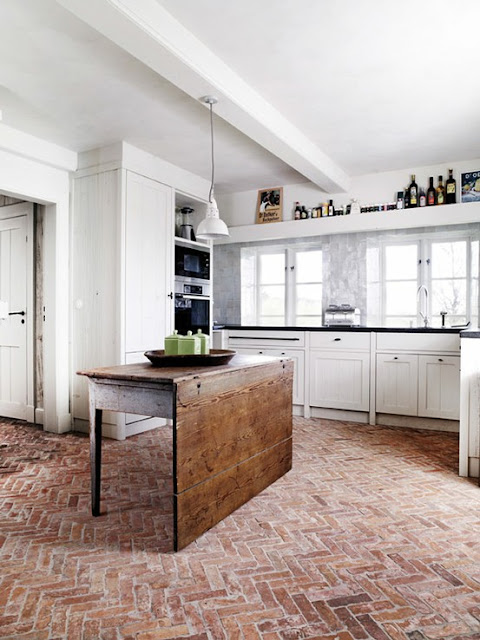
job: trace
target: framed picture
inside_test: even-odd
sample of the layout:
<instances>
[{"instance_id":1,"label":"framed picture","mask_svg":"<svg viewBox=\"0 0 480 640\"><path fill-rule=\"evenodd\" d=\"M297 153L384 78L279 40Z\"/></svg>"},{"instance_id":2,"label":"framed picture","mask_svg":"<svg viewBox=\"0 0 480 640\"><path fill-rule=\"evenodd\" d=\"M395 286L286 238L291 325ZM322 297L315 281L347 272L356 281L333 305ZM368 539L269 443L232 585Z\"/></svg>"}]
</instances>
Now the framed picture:
<instances>
[{"instance_id":1,"label":"framed picture","mask_svg":"<svg viewBox=\"0 0 480 640\"><path fill-rule=\"evenodd\" d=\"M461 174L461 202L469 202L480 201L480 170L476 171Z\"/></svg>"},{"instance_id":2,"label":"framed picture","mask_svg":"<svg viewBox=\"0 0 480 640\"><path fill-rule=\"evenodd\" d=\"M276 187L269 189L263 189L258 191L256 214L256 223L258 224L276 222L282 221L283 193L283 187Z\"/></svg>"}]
</instances>

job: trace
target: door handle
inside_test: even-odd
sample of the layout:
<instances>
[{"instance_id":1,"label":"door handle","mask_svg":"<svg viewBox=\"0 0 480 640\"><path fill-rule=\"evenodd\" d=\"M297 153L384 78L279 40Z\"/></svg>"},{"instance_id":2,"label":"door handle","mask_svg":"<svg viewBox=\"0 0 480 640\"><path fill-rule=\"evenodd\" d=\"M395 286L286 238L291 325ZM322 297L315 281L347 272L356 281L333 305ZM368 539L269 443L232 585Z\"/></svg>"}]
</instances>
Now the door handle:
<instances>
[{"instance_id":1,"label":"door handle","mask_svg":"<svg viewBox=\"0 0 480 640\"><path fill-rule=\"evenodd\" d=\"M16 315L26 316L26 312L24 311L19 311L17 312L9 312L8 316Z\"/></svg>"}]
</instances>

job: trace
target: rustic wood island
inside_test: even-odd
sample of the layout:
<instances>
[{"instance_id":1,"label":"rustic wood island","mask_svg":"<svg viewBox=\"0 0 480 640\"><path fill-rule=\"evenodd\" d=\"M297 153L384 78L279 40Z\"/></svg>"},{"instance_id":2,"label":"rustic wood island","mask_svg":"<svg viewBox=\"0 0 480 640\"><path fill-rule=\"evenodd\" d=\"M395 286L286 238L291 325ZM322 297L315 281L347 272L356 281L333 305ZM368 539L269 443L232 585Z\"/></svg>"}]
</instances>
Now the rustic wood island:
<instances>
[{"instance_id":1,"label":"rustic wood island","mask_svg":"<svg viewBox=\"0 0 480 640\"><path fill-rule=\"evenodd\" d=\"M173 423L173 522L174 550L180 550L287 472L292 467L292 398L293 360L262 356L237 355L227 364L223 366L158 368L146 363L98 368L78 372L89 379L91 485L93 516L100 514L102 410L110 410L171 419Z\"/></svg>"}]
</instances>

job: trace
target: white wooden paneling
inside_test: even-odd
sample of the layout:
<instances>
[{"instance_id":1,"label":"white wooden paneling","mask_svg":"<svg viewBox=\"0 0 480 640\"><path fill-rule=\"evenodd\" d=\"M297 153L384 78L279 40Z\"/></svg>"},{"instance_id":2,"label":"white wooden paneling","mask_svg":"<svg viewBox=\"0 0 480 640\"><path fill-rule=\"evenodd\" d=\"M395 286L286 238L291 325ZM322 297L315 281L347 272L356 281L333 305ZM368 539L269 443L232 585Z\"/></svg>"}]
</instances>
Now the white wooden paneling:
<instances>
[{"instance_id":1,"label":"white wooden paneling","mask_svg":"<svg viewBox=\"0 0 480 640\"><path fill-rule=\"evenodd\" d=\"M74 374L78 370L120 363L119 340L119 317L120 269L118 241L121 222L119 206L120 171L115 170L76 179L74 187L72 250L72 286L73 306L72 339L73 379L73 414L75 418L88 419L88 392L86 378Z\"/></svg>"},{"instance_id":2,"label":"white wooden paneling","mask_svg":"<svg viewBox=\"0 0 480 640\"><path fill-rule=\"evenodd\" d=\"M377 333L377 351L391 350L396 351L400 350L418 353L431 351L440 353L447 352L459 353L460 349L460 339L458 331L450 333L398 332L381 332Z\"/></svg>"},{"instance_id":3,"label":"white wooden paneling","mask_svg":"<svg viewBox=\"0 0 480 640\"><path fill-rule=\"evenodd\" d=\"M417 415L418 359L417 355L397 353L399 354L377 354L376 363L376 411L380 413L387 413L405 415Z\"/></svg>"},{"instance_id":4,"label":"white wooden paneling","mask_svg":"<svg viewBox=\"0 0 480 640\"><path fill-rule=\"evenodd\" d=\"M311 350L309 371L310 377L310 406L362 411L369 411L369 365L370 357L369 353L350 353L342 351L321 350Z\"/></svg>"},{"instance_id":5,"label":"white wooden paneling","mask_svg":"<svg viewBox=\"0 0 480 640\"><path fill-rule=\"evenodd\" d=\"M229 332L229 347L234 348L237 346L258 345L262 347L304 347L305 343L305 332L301 331L263 330L231 329Z\"/></svg>"},{"instance_id":6,"label":"white wooden paneling","mask_svg":"<svg viewBox=\"0 0 480 640\"><path fill-rule=\"evenodd\" d=\"M166 235L167 219L172 218L172 188L131 172L127 172L125 275L126 282L125 301L125 343L127 353L149 349L162 348L164 338L167 334L167 318L166 309L168 300L167 295L171 289L170 277L166 278L168 260L167 249L172 240Z\"/></svg>"},{"instance_id":7,"label":"white wooden paneling","mask_svg":"<svg viewBox=\"0 0 480 640\"><path fill-rule=\"evenodd\" d=\"M370 332L323 331L317 332L310 332L310 344L311 348L345 350L370 350Z\"/></svg>"},{"instance_id":8,"label":"white wooden paneling","mask_svg":"<svg viewBox=\"0 0 480 640\"><path fill-rule=\"evenodd\" d=\"M448 356L442 355L430 356L420 355L418 362L419 370L418 393L418 416L451 419L459 419L460 393L460 358L456 356Z\"/></svg>"}]
</instances>

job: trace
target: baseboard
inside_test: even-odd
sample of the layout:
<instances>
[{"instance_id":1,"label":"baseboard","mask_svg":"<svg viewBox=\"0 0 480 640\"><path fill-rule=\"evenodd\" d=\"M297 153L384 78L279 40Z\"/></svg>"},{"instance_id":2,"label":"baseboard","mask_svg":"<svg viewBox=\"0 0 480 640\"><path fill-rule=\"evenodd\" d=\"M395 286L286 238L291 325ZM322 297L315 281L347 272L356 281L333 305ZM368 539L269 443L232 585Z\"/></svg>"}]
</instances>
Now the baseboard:
<instances>
[{"instance_id":1,"label":"baseboard","mask_svg":"<svg viewBox=\"0 0 480 640\"><path fill-rule=\"evenodd\" d=\"M102 422L102 436L108 438L118 440L125 440L124 432L124 427L116 424ZM81 433L89 434L90 429L89 426L89 421L83 419L75 418L74 420L73 429Z\"/></svg>"},{"instance_id":2,"label":"baseboard","mask_svg":"<svg viewBox=\"0 0 480 640\"><path fill-rule=\"evenodd\" d=\"M150 418L145 420L139 421L126 425L126 436L129 437L141 433L152 430L159 427L165 426L169 421L170 425L173 421L161 418Z\"/></svg>"},{"instance_id":3,"label":"baseboard","mask_svg":"<svg viewBox=\"0 0 480 640\"><path fill-rule=\"evenodd\" d=\"M379 424L389 426L395 426L418 429L431 430L456 433L459 433L459 421L411 416L404 416L389 414L384 414L376 413L376 424Z\"/></svg>"},{"instance_id":4,"label":"baseboard","mask_svg":"<svg viewBox=\"0 0 480 640\"><path fill-rule=\"evenodd\" d=\"M35 416L34 423L39 424L43 425L44 423L44 409L42 408L36 408L35 411Z\"/></svg>"},{"instance_id":5,"label":"baseboard","mask_svg":"<svg viewBox=\"0 0 480 640\"><path fill-rule=\"evenodd\" d=\"M295 416L304 417L304 406L302 405L293 405L292 412L293 415Z\"/></svg>"},{"instance_id":6,"label":"baseboard","mask_svg":"<svg viewBox=\"0 0 480 640\"><path fill-rule=\"evenodd\" d=\"M469 477L474 477L478 478L480 474L480 462L479 458L471 457L469 457L469 471L468 473Z\"/></svg>"},{"instance_id":7,"label":"baseboard","mask_svg":"<svg viewBox=\"0 0 480 640\"><path fill-rule=\"evenodd\" d=\"M310 416L316 418L320 418L336 420L350 421L367 424L369 420L369 414L366 412L352 411L335 409L331 409L314 407L310 407Z\"/></svg>"}]
</instances>

